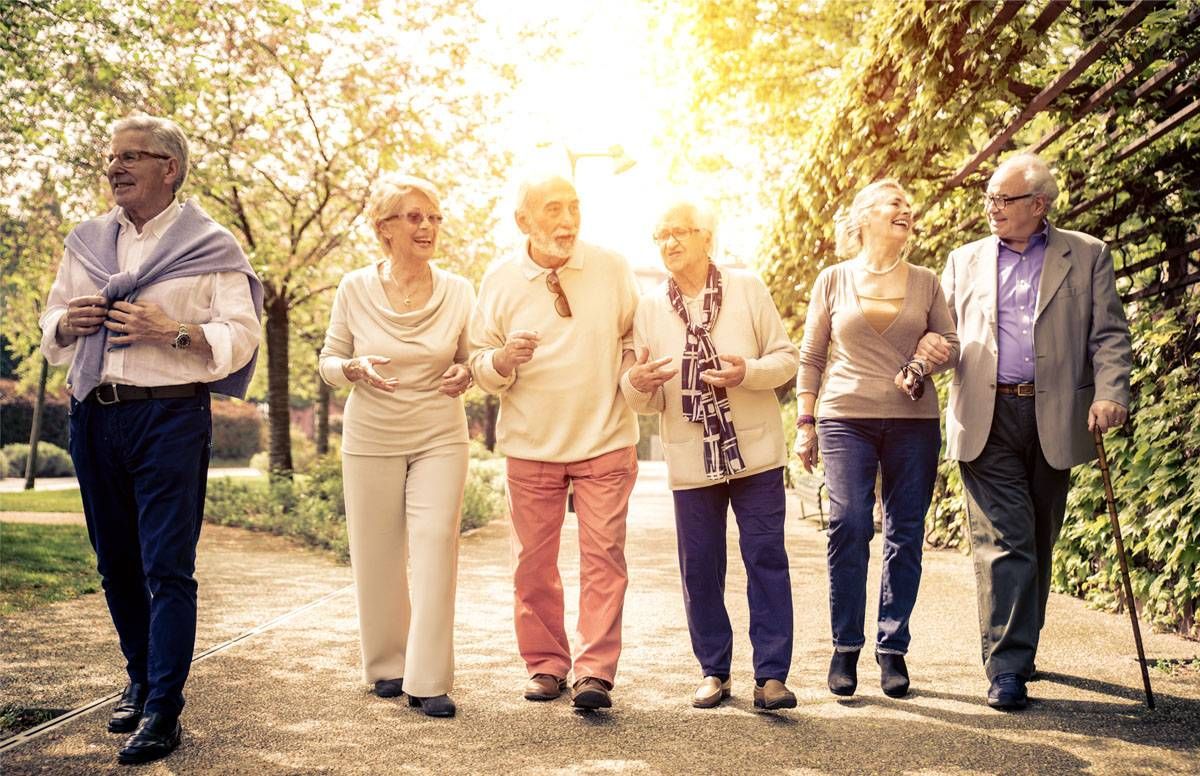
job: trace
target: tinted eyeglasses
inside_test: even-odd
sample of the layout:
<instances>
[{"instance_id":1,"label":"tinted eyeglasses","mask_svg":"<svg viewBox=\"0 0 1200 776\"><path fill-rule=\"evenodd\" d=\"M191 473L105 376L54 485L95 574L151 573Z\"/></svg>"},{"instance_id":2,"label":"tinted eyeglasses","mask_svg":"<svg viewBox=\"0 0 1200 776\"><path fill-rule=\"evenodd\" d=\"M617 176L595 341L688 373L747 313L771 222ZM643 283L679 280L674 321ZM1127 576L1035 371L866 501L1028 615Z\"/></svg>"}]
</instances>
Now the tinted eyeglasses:
<instances>
[{"instance_id":1,"label":"tinted eyeglasses","mask_svg":"<svg viewBox=\"0 0 1200 776\"><path fill-rule=\"evenodd\" d=\"M562 317L572 317L572 312L569 303L560 283L556 270L550 270L546 277L546 283L547 287L555 296L555 309L558 315Z\"/></svg>"},{"instance_id":2,"label":"tinted eyeglasses","mask_svg":"<svg viewBox=\"0 0 1200 776\"><path fill-rule=\"evenodd\" d=\"M380 223L395 219L403 219L413 226L418 227L426 220L435 228L440 227L444 220L444 216L438 213L424 213L417 210L413 210L405 213L395 214L381 220Z\"/></svg>"}]
</instances>

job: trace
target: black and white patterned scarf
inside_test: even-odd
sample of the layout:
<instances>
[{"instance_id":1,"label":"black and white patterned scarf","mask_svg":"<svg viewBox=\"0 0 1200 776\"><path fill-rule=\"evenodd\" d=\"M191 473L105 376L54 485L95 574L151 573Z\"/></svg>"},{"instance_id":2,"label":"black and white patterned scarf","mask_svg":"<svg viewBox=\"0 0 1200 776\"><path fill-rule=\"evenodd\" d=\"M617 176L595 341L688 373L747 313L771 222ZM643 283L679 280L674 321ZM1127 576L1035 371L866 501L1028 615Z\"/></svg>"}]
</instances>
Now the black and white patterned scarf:
<instances>
[{"instance_id":1,"label":"black and white patterned scarf","mask_svg":"<svg viewBox=\"0 0 1200 776\"><path fill-rule=\"evenodd\" d=\"M702 381L699 376L703 370L721 368L717 350L709 334L719 314L723 296L721 275L710 261L705 286L702 292L702 319L699 325L692 321L682 293L673 278L668 279L668 297L672 307L685 324L686 338L681 365L682 405L684 420L702 423L704 431L703 442L705 474L709 480L722 480L745 469L738 446L726 389Z\"/></svg>"}]
</instances>

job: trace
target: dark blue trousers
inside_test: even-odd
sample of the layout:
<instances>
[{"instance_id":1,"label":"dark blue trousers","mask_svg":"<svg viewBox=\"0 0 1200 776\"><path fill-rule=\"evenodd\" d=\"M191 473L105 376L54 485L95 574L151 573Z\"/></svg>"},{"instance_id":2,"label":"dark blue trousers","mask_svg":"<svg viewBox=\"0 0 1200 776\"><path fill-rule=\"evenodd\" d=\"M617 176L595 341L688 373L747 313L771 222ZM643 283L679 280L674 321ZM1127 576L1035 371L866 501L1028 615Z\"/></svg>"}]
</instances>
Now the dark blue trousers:
<instances>
[{"instance_id":1,"label":"dark blue trousers","mask_svg":"<svg viewBox=\"0 0 1200 776\"><path fill-rule=\"evenodd\" d=\"M756 680L787 680L792 656L793 618L789 566L784 541L785 496L782 467L703 488L673 491L679 557L686 614L693 650L705 675L728 676L731 670L733 633L724 600L727 558L726 549L727 510L732 505L739 531L739 543L747 577L747 594L750 612L750 636Z\"/></svg>"},{"instance_id":2,"label":"dark blue trousers","mask_svg":"<svg viewBox=\"0 0 1200 776\"><path fill-rule=\"evenodd\" d=\"M873 515L877 471L882 473L884 516L883 564L879 602L876 651L904 655L910 643L909 621L917 596L920 581L925 517L931 502L941 441L939 419L866 419L822 418L818 424L819 445L831 507L828 553L832 636L835 649L860 650L865 642L864 627L869 544L874 534Z\"/></svg>"},{"instance_id":3,"label":"dark blue trousers","mask_svg":"<svg viewBox=\"0 0 1200 776\"><path fill-rule=\"evenodd\" d=\"M80 487L88 530L109 608L127 664L129 680L149 686L145 711L178 715L184 705L183 687L189 672L196 632L197 586L193 576L197 544L202 523L211 435L210 399L206 388L192 398L135 400L104 406L93 401L71 401L70 450Z\"/></svg>"}]
</instances>

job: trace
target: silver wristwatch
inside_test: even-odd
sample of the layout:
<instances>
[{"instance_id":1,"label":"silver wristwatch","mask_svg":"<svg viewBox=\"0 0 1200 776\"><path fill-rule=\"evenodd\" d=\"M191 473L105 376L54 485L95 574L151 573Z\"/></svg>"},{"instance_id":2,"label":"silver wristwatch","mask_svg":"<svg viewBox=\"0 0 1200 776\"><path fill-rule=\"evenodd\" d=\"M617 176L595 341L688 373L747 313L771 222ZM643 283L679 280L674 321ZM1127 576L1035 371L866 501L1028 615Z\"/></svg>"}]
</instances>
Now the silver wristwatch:
<instances>
[{"instance_id":1,"label":"silver wristwatch","mask_svg":"<svg viewBox=\"0 0 1200 776\"><path fill-rule=\"evenodd\" d=\"M188 328L186 324L181 323L178 328L177 334L171 346L176 349L183 350L189 348L191 344L191 338L188 332Z\"/></svg>"}]
</instances>

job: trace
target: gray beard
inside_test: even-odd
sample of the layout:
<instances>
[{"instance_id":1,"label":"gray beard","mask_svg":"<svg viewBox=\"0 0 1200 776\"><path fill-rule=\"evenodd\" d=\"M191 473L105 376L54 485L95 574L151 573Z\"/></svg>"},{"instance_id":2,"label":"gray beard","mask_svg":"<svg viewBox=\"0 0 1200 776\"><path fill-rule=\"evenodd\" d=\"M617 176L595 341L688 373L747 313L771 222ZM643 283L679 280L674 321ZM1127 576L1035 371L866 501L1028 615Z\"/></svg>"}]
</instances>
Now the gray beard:
<instances>
[{"instance_id":1,"label":"gray beard","mask_svg":"<svg viewBox=\"0 0 1200 776\"><path fill-rule=\"evenodd\" d=\"M570 248L564 249L550 236L540 233L531 233L529 236L530 244L540 252L561 259L569 259L573 250L574 242Z\"/></svg>"}]
</instances>

